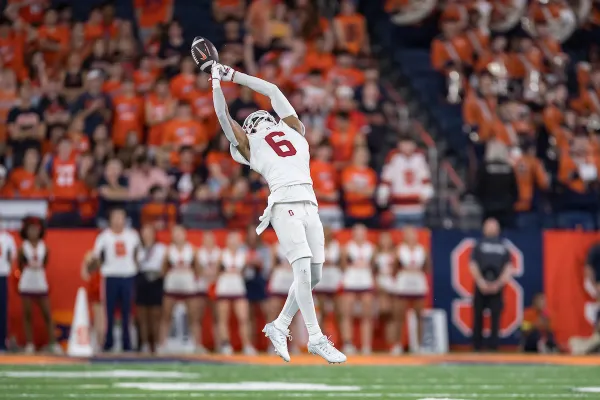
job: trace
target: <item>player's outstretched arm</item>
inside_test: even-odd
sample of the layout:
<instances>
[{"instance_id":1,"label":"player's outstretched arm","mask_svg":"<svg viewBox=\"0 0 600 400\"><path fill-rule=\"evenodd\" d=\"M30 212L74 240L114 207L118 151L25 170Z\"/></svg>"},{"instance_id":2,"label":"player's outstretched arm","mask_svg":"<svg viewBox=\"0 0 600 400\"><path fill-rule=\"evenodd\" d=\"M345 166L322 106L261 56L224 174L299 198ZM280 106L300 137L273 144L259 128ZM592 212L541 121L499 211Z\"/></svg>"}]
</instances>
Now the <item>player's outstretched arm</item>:
<instances>
[{"instance_id":1,"label":"player's outstretched arm","mask_svg":"<svg viewBox=\"0 0 600 400\"><path fill-rule=\"evenodd\" d=\"M235 83L246 86L253 90L270 98L273 109L280 118L290 127L303 135L305 134L305 130L304 126L298 117L292 105L278 87L274 84L264 80L232 69L231 67L223 66L223 79L227 81L232 81Z\"/></svg>"},{"instance_id":2,"label":"player's outstretched arm","mask_svg":"<svg viewBox=\"0 0 600 400\"><path fill-rule=\"evenodd\" d=\"M213 99L214 106L217 117L225 135L232 145L236 147L242 156L248 161L250 160L250 151L248 138L243 130L236 121L231 118L220 83L222 75L222 67L218 64L212 65L212 75Z\"/></svg>"}]
</instances>

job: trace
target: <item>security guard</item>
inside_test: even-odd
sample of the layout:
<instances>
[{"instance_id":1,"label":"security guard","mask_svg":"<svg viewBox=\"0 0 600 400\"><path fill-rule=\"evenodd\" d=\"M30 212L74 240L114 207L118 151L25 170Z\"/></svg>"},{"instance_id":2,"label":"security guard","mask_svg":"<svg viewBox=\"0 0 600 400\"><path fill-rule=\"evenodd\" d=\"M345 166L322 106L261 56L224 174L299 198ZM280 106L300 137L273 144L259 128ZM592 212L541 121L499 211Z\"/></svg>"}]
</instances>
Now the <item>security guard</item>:
<instances>
[{"instance_id":1,"label":"security guard","mask_svg":"<svg viewBox=\"0 0 600 400\"><path fill-rule=\"evenodd\" d=\"M511 275L511 260L509 250L500 236L500 227L497 219L489 218L484 222L483 231L483 237L474 248L471 257L470 270L475 282L475 286L473 302L474 317L473 332L473 344L476 351L481 350L483 339L482 333L483 329L483 314L485 309L489 309L491 314L491 333L489 339L489 347L492 351L497 349L501 315L503 306L503 289Z\"/></svg>"}]
</instances>

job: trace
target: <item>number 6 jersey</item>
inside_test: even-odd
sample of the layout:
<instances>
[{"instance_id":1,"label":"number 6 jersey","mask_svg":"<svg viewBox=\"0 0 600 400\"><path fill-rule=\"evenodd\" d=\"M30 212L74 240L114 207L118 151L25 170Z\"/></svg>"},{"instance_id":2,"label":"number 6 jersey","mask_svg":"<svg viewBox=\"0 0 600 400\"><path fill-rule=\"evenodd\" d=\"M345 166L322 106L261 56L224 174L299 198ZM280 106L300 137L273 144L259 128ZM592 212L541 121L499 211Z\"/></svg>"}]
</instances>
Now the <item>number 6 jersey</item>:
<instances>
[{"instance_id":1,"label":"number 6 jersey","mask_svg":"<svg viewBox=\"0 0 600 400\"><path fill-rule=\"evenodd\" d=\"M250 160L245 160L234 145L230 146L232 157L238 162L249 166L254 170L262 175L267 182L271 193L268 199L268 206L263 215L260 219L261 223L257 229L259 235L268 226L272 204L308 201L318 206L313 189L309 165L310 161L309 144L303 136L282 121L278 123L248 136L250 151Z\"/></svg>"}]
</instances>

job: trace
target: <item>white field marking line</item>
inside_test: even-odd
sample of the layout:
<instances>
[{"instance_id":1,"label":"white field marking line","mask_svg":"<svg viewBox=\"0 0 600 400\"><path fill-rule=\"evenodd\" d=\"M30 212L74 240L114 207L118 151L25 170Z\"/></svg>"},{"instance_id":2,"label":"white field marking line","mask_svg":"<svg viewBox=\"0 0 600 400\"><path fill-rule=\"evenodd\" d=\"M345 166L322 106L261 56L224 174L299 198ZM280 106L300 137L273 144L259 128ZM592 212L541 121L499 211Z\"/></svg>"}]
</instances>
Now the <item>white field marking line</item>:
<instances>
[{"instance_id":1,"label":"white field marking line","mask_svg":"<svg viewBox=\"0 0 600 400\"><path fill-rule=\"evenodd\" d=\"M26 393L10 394L6 397L0 394L0 399L30 398L57 399L74 398L78 399L85 398L154 398L160 399L169 398L177 399L192 398L262 398L266 393L232 393L222 392L220 393L182 393L178 394L168 393L147 393L143 394L127 393L116 394L102 393L75 394L71 393L59 394L38 394ZM429 398L438 400L454 395L434 393L405 393L401 394L373 393L320 393L319 396L329 398L378 398L417 399ZM593 399L598 397L591 397L591 394L522 394L500 393L483 395L477 394L459 394L463 398L523 399L545 399L549 398L580 399ZM309 397L314 398L316 394L304 393L284 393L276 394L269 394L270 397L287 398Z\"/></svg>"},{"instance_id":2,"label":"white field marking line","mask_svg":"<svg viewBox=\"0 0 600 400\"><path fill-rule=\"evenodd\" d=\"M419 389L443 389L444 391L465 390L505 390L508 388L515 390L546 390L550 389L571 390L584 393L600 393L600 387L599 391L589 390L583 390L584 388L573 387L573 384L565 385L426 385L397 384L393 385L367 385L361 386L362 389L368 391ZM0 383L0 390L5 389L21 389L25 388L29 390L38 389L70 389L74 390L97 389L111 388L114 385L106 384L67 384L63 381L57 381L55 380L44 384L19 384L4 384ZM128 387L137 387L143 385L152 385L158 382L123 382L116 386L127 387L122 385L132 385ZM186 382L165 382L160 384L168 385L189 384ZM221 385L221 383L213 382L206 382L204 383L193 383L194 385L198 384ZM173 390L189 390L176 388ZM322 385L313 383L312 385ZM267 384L271 382L263 382Z\"/></svg>"},{"instance_id":3,"label":"white field marking line","mask_svg":"<svg viewBox=\"0 0 600 400\"><path fill-rule=\"evenodd\" d=\"M195 391L213 391L254 392L266 392L299 391L326 392L349 391L357 391L362 388L359 386L336 386L324 384L306 383L270 382L251 381L249 382L226 383L206 382L202 383L182 382L163 383L159 382L141 382L115 383L113 387L118 388L125 388L155 391L182 391L186 392Z\"/></svg>"},{"instance_id":4,"label":"white field marking line","mask_svg":"<svg viewBox=\"0 0 600 400\"><path fill-rule=\"evenodd\" d=\"M201 374L191 373L185 373L174 371L138 370L111 370L89 371L41 371L0 371L0 377L21 378L60 378L64 379L99 378L198 378Z\"/></svg>"}]
</instances>

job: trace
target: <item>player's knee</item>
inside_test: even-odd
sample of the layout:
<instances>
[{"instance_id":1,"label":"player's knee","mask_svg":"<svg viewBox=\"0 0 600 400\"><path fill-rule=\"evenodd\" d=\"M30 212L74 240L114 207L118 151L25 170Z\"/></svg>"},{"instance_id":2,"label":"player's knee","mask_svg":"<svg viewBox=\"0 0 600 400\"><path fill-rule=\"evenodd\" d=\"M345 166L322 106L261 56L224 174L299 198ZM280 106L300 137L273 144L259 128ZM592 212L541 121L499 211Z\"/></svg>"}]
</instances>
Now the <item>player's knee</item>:
<instances>
[{"instance_id":1,"label":"player's knee","mask_svg":"<svg viewBox=\"0 0 600 400\"><path fill-rule=\"evenodd\" d=\"M322 277L322 264L320 263L318 264L311 264L311 288L313 288L321 281Z\"/></svg>"}]
</instances>

